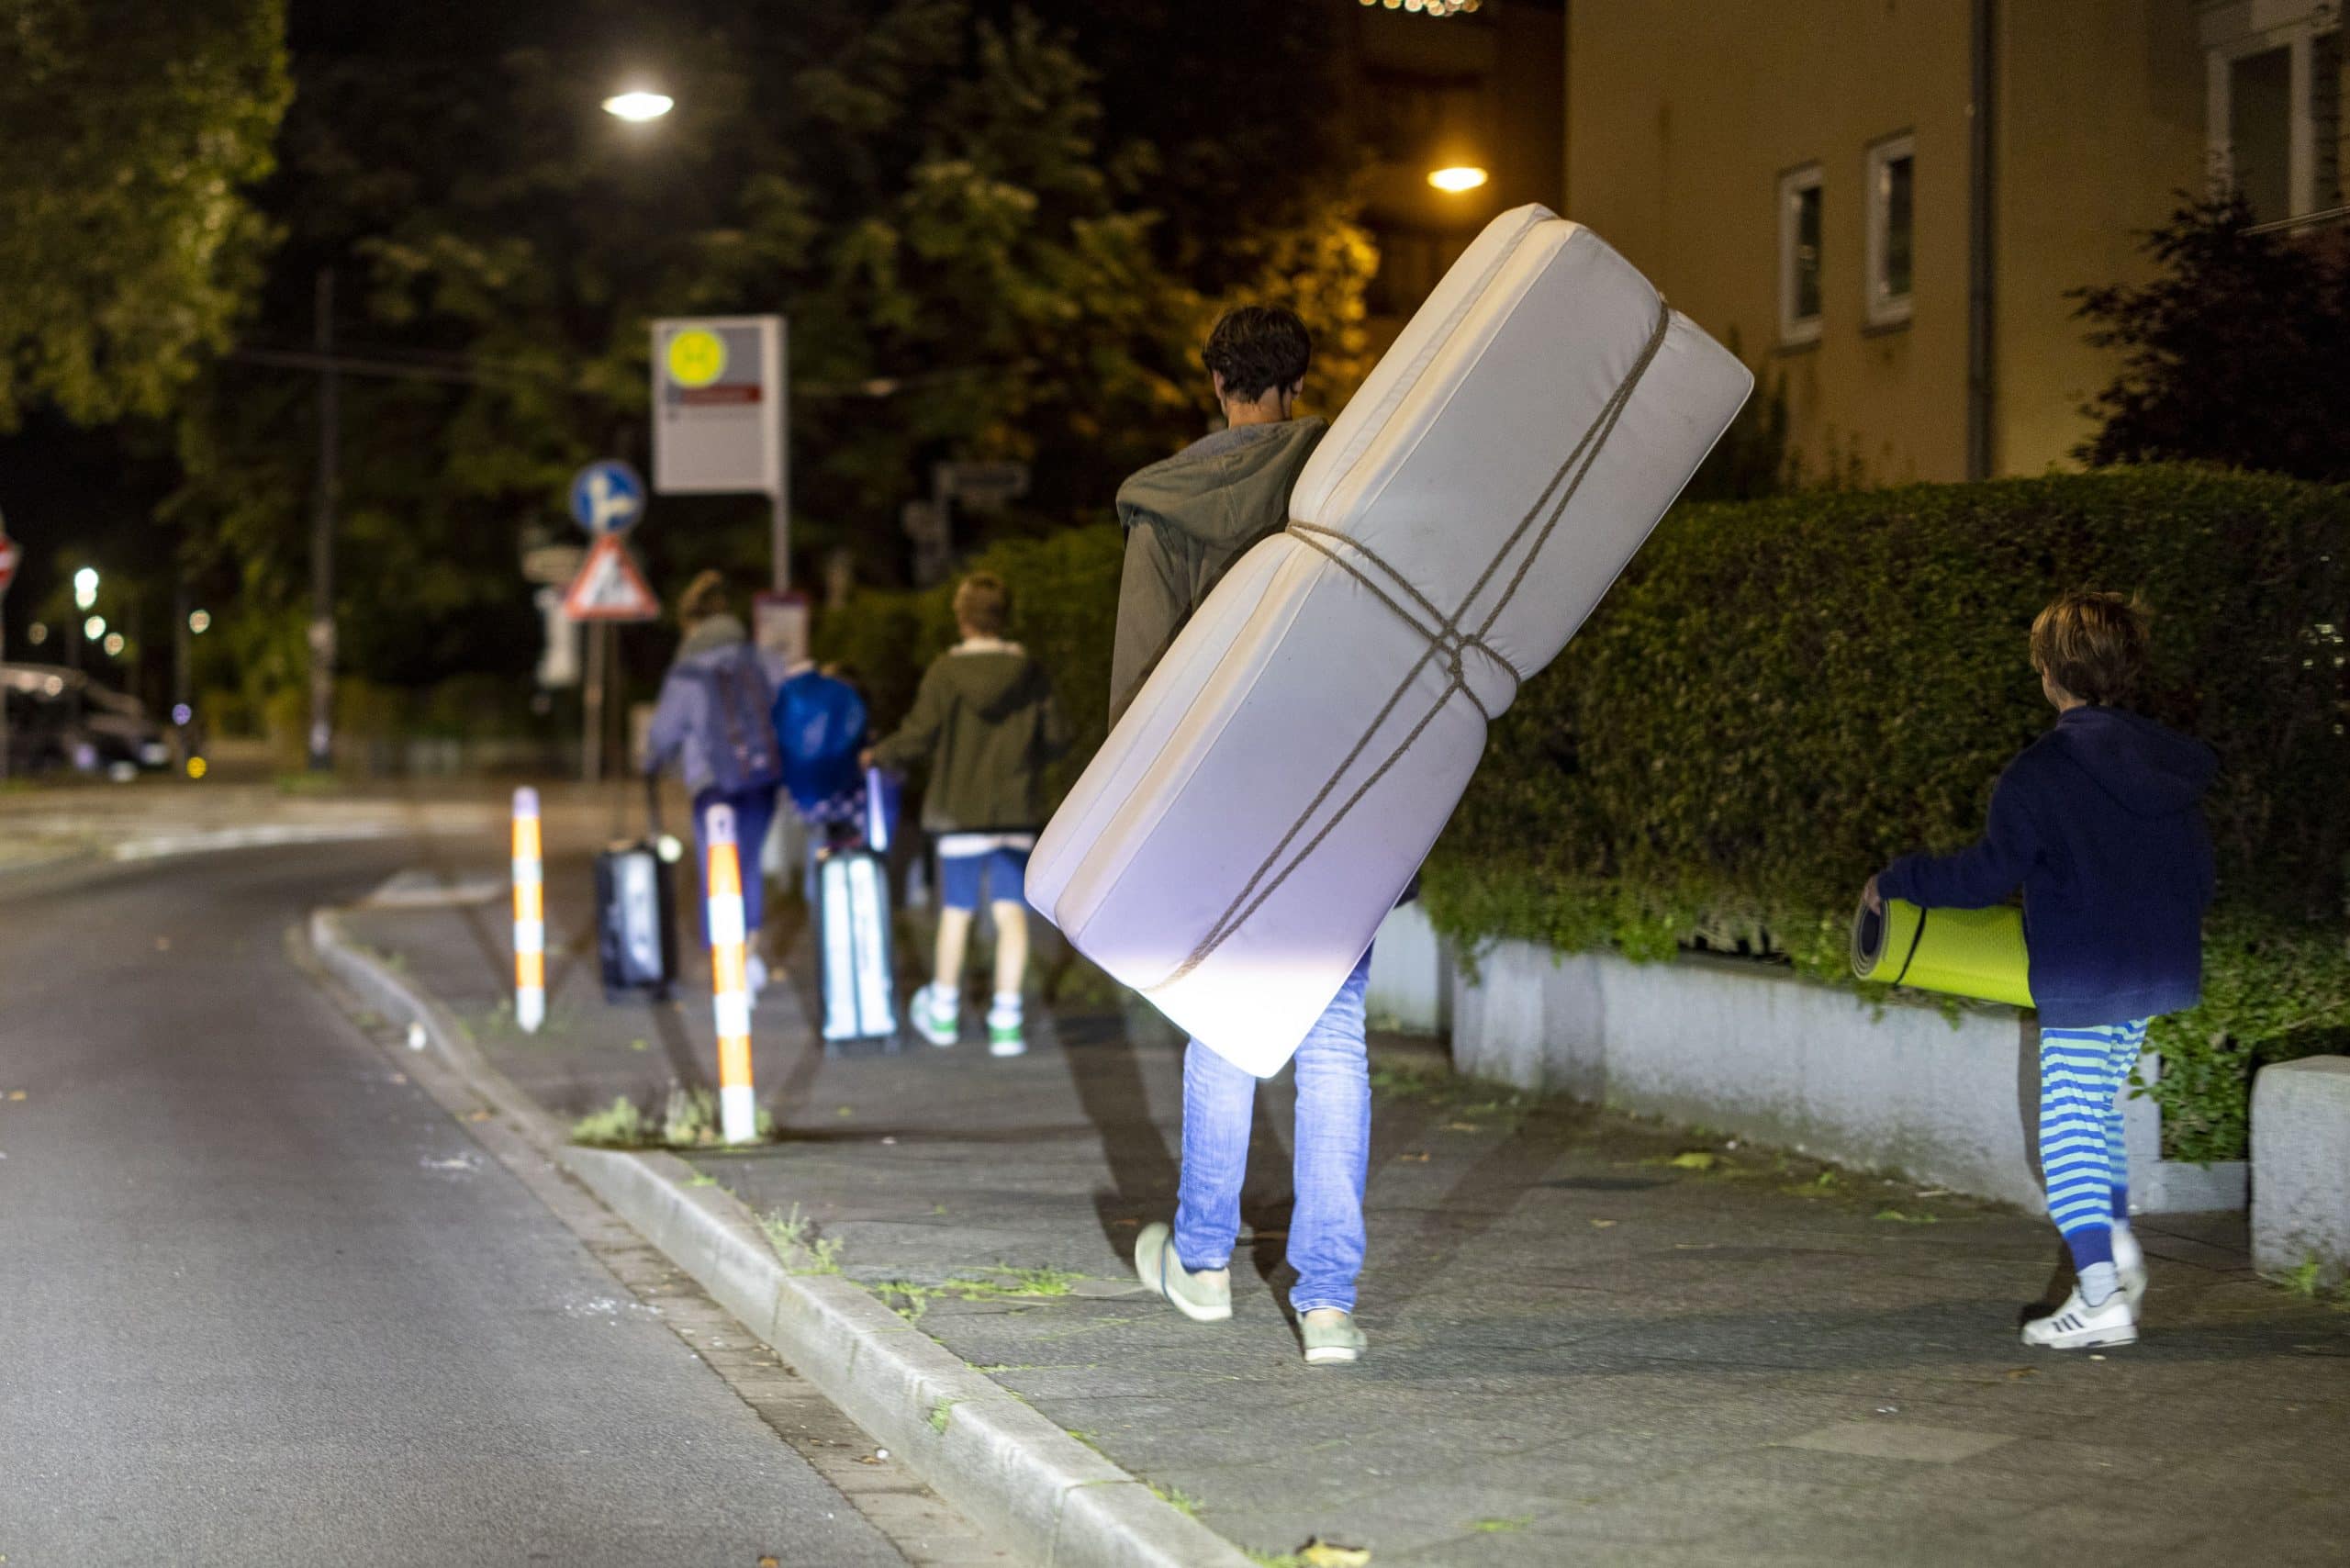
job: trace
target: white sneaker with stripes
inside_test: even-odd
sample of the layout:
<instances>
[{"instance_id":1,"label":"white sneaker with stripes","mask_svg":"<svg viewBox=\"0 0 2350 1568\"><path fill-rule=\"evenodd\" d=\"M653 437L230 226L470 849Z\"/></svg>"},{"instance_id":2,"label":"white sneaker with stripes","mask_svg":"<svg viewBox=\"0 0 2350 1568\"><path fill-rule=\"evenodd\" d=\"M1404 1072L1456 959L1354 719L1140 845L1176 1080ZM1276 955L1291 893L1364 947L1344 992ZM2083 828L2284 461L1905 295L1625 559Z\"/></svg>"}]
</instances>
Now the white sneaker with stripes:
<instances>
[{"instance_id":1,"label":"white sneaker with stripes","mask_svg":"<svg viewBox=\"0 0 2350 1568\"><path fill-rule=\"evenodd\" d=\"M2134 1316L2141 1314L2149 1282L2149 1274L2143 1248L2129 1226L2117 1224L2111 1231L2111 1246L2119 1281Z\"/></svg>"},{"instance_id":2,"label":"white sneaker with stripes","mask_svg":"<svg viewBox=\"0 0 2350 1568\"><path fill-rule=\"evenodd\" d=\"M2126 1292L2117 1290L2101 1305L2087 1306L2076 1288L2053 1315L2024 1324L2020 1338L2026 1346L2062 1350L2084 1350L2133 1344L2139 1339L2136 1318Z\"/></svg>"}]
</instances>

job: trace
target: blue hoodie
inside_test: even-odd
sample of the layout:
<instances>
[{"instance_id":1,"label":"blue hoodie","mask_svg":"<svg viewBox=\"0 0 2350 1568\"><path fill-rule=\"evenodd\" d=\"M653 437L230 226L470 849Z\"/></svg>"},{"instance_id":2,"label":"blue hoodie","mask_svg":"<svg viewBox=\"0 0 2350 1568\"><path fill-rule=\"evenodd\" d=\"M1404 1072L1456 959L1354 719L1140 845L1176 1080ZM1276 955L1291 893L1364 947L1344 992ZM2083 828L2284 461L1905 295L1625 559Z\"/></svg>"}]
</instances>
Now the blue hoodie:
<instances>
[{"instance_id":1,"label":"blue hoodie","mask_svg":"<svg viewBox=\"0 0 2350 1568\"><path fill-rule=\"evenodd\" d=\"M2060 714L2056 725L2011 761L1994 791L1985 836L1950 857L1912 855L1898 859L1878 878L1879 892L1926 907L1979 908L1998 905L2022 886L2031 987L2043 1025L2064 1028L2118 1023L2185 1010L2200 1000L2201 916L2213 893L2214 864L2199 802L2218 767L2210 749L2143 717L2111 707L2082 706Z\"/></svg>"}]
</instances>

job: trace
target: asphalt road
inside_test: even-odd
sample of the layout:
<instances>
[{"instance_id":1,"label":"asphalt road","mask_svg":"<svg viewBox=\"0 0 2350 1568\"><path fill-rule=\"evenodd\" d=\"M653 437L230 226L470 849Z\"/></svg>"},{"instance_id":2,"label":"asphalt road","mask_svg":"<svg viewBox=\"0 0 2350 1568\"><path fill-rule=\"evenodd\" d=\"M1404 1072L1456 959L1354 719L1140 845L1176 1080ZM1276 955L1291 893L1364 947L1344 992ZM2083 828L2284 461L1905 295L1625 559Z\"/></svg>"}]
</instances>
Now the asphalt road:
<instances>
[{"instance_id":1,"label":"asphalt road","mask_svg":"<svg viewBox=\"0 0 2350 1568\"><path fill-rule=\"evenodd\" d=\"M118 1563L468 1563L899 1565L903 1558L527 1191L397 1071L287 957L284 933L313 904L352 899L415 856L413 846L386 843L201 856L42 889L0 885L0 1560L7 1566Z\"/></svg>"}]
</instances>

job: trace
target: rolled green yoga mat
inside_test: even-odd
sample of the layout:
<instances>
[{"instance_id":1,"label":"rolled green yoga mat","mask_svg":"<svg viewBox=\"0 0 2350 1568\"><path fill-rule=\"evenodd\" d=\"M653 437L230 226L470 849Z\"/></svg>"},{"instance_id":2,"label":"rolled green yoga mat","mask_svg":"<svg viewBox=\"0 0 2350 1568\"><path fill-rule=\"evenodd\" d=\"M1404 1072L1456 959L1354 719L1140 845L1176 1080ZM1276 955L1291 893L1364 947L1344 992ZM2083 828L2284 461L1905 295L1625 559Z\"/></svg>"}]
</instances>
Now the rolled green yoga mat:
<instances>
[{"instance_id":1,"label":"rolled green yoga mat","mask_svg":"<svg viewBox=\"0 0 2350 1568\"><path fill-rule=\"evenodd\" d=\"M1864 902L1857 911L1852 927L1852 958L1855 975L1863 980L2025 1007L2032 1006L2021 910L2009 906L1975 910L1939 908L1927 911L1900 899L1885 899L1882 915L1870 912Z\"/></svg>"}]
</instances>

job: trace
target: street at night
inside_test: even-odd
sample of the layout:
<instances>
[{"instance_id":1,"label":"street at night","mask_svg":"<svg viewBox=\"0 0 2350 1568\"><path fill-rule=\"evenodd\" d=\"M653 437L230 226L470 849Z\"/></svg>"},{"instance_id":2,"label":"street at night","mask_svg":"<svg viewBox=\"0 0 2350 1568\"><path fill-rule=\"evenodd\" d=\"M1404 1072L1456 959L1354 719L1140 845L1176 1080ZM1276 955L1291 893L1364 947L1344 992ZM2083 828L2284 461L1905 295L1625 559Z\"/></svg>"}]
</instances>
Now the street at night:
<instances>
[{"instance_id":1,"label":"street at night","mask_svg":"<svg viewBox=\"0 0 2350 1568\"><path fill-rule=\"evenodd\" d=\"M0 0L0 1564L732 1564L752 1568L1841 1568L2350 1563L2350 79L2339 6L2308 0Z\"/></svg>"}]
</instances>

